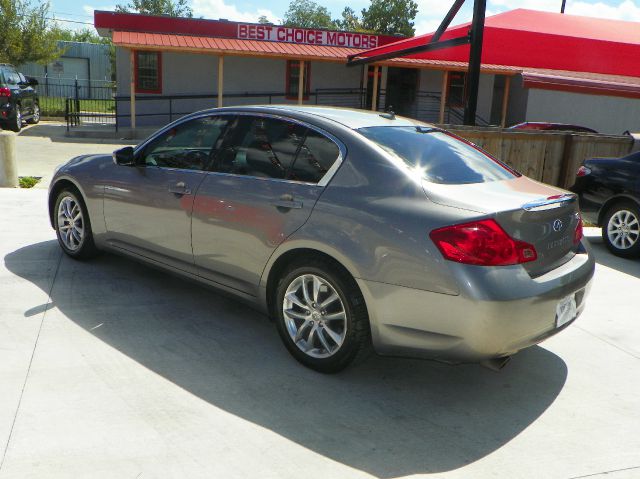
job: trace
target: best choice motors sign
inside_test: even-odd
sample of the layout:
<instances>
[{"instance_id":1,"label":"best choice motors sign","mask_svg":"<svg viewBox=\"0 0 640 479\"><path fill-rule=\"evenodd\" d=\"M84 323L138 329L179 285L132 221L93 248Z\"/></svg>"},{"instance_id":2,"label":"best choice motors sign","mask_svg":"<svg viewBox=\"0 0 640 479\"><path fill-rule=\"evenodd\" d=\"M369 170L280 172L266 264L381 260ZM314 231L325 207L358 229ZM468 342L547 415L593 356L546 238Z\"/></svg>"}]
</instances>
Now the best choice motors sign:
<instances>
[{"instance_id":1,"label":"best choice motors sign","mask_svg":"<svg viewBox=\"0 0 640 479\"><path fill-rule=\"evenodd\" d=\"M378 36L369 34L306 29L270 25L238 24L237 37L242 39L294 43L370 49L378 46Z\"/></svg>"}]
</instances>

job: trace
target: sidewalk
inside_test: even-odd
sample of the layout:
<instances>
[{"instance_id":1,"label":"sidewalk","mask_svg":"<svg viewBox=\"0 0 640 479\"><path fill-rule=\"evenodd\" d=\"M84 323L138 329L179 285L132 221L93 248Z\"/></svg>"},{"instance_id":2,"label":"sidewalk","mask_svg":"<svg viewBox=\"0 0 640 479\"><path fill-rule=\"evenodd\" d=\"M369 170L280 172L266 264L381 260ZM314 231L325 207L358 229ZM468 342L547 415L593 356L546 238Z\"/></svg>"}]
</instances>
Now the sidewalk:
<instances>
[{"instance_id":1,"label":"sidewalk","mask_svg":"<svg viewBox=\"0 0 640 479\"><path fill-rule=\"evenodd\" d=\"M272 324L251 309L204 288L116 256L104 255L90 262L72 261L61 253L47 219L45 190L0 189L0 225L0 333L0 479L29 478L276 478L291 479L431 477L442 479L521 479L572 478L625 479L640 478L640 339L636 292L640 290L640 263L612 257L596 240L594 246L598 261L595 283L584 314L563 333L518 354L500 374L472 365L452 367L431 362L377 357L337 375L320 375L297 364L283 348Z\"/></svg>"}]
</instances>

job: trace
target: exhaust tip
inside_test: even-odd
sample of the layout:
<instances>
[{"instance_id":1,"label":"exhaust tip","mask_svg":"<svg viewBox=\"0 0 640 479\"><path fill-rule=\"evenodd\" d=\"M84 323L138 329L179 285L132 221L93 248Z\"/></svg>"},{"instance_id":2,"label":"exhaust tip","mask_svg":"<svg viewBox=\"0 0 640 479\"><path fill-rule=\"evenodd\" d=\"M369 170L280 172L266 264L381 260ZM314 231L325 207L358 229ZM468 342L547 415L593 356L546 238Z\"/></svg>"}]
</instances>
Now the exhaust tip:
<instances>
[{"instance_id":1,"label":"exhaust tip","mask_svg":"<svg viewBox=\"0 0 640 479\"><path fill-rule=\"evenodd\" d=\"M510 356L503 356L505 357L493 358L481 361L480 365L493 371L498 372L505 367L507 363L509 363L512 357Z\"/></svg>"}]
</instances>

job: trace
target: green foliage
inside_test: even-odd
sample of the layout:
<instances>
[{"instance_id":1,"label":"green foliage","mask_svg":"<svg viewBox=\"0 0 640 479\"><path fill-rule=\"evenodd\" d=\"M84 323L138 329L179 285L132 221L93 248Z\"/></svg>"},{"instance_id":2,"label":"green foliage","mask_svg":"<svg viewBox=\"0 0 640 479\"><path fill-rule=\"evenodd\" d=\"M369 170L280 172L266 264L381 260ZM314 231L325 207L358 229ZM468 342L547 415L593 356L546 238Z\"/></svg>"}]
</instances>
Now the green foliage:
<instances>
[{"instance_id":1,"label":"green foliage","mask_svg":"<svg viewBox=\"0 0 640 479\"><path fill-rule=\"evenodd\" d=\"M401 34L407 36L415 35L414 22L418 9L417 3L412 0L371 0L370 8L362 10L362 26L366 29L381 34Z\"/></svg>"},{"instance_id":2,"label":"green foliage","mask_svg":"<svg viewBox=\"0 0 640 479\"><path fill-rule=\"evenodd\" d=\"M174 17L184 17L193 18L193 12L186 0L132 0L131 2L125 5L116 5L116 12L129 12L133 11L138 13L152 15L166 15Z\"/></svg>"},{"instance_id":3,"label":"green foliage","mask_svg":"<svg viewBox=\"0 0 640 479\"><path fill-rule=\"evenodd\" d=\"M341 15L342 19L338 19L334 21L335 27L341 30L346 31L361 32L366 30L362 25L361 21L356 13L353 9L349 7L345 7Z\"/></svg>"},{"instance_id":4,"label":"green foliage","mask_svg":"<svg viewBox=\"0 0 640 479\"><path fill-rule=\"evenodd\" d=\"M19 178L19 187L22 188L31 188L37 184L41 179L40 177L28 176L22 176L20 177Z\"/></svg>"},{"instance_id":5,"label":"green foliage","mask_svg":"<svg viewBox=\"0 0 640 479\"><path fill-rule=\"evenodd\" d=\"M55 39L55 29L47 18L49 14L49 2L25 0L0 0L0 18L2 22L0 29L0 63L9 63L17 65L29 62L35 62L45 64L58 58L62 52L58 49Z\"/></svg>"},{"instance_id":6,"label":"green foliage","mask_svg":"<svg viewBox=\"0 0 640 479\"><path fill-rule=\"evenodd\" d=\"M283 24L286 26L293 26L303 28L324 28L331 29L336 27L331 18L330 14L327 8L318 4L311 0L292 0L287 11L284 16L284 20Z\"/></svg>"},{"instance_id":7,"label":"green foliage","mask_svg":"<svg viewBox=\"0 0 640 479\"><path fill-rule=\"evenodd\" d=\"M258 23L261 24L270 24L271 22L265 15L261 15L258 20Z\"/></svg>"}]
</instances>

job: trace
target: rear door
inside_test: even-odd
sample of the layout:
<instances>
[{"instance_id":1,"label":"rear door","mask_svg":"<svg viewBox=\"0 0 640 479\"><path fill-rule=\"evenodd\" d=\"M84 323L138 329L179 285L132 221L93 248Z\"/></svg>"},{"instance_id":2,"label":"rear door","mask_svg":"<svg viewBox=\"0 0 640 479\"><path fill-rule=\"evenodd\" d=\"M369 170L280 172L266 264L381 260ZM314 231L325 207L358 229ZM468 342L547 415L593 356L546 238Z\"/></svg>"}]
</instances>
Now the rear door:
<instances>
[{"instance_id":1,"label":"rear door","mask_svg":"<svg viewBox=\"0 0 640 479\"><path fill-rule=\"evenodd\" d=\"M322 191L327 174L340 157L341 150L336 140L324 133L299 123L271 116L240 115L235 118L215 159L212 169L200 186L194 203L192 228L194 258L200 274L211 280L255 296L262 271L274 249L296 230L305 223Z\"/></svg>"}]
</instances>

